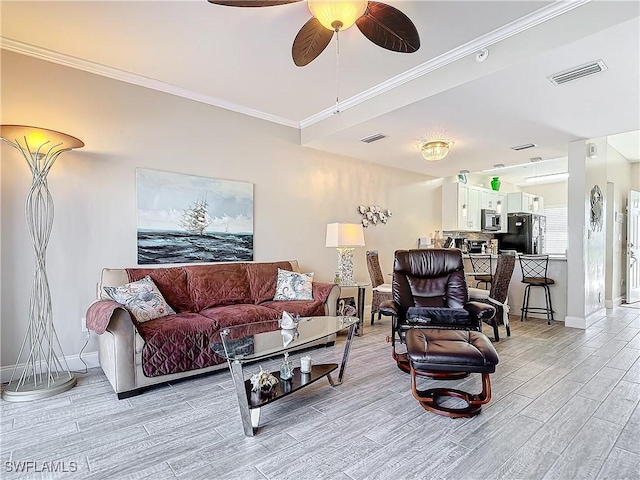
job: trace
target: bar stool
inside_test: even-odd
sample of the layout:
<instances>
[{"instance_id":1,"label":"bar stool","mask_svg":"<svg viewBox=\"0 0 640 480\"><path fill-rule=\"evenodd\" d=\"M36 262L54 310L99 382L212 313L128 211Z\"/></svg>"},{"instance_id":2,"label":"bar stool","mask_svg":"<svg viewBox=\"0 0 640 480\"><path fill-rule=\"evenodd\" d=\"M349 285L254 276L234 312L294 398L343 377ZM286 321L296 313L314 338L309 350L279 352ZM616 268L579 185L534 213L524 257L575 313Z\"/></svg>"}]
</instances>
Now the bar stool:
<instances>
[{"instance_id":1,"label":"bar stool","mask_svg":"<svg viewBox=\"0 0 640 480\"><path fill-rule=\"evenodd\" d=\"M547 273L549 257L548 255L520 255L519 259L523 277L521 282L527 285L524 290L523 307L522 305L521 322L526 318L527 313L532 312L536 312L545 313L547 317L547 322L550 326L552 320L554 320L549 286L555 283L553 279L547 277ZM545 294L545 307L529 307L530 287L543 287Z\"/></svg>"},{"instance_id":2,"label":"bar stool","mask_svg":"<svg viewBox=\"0 0 640 480\"><path fill-rule=\"evenodd\" d=\"M493 265L492 256L488 254L469 254L469 257L476 282L476 289L480 283L485 283L485 289L489 289L493 279Z\"/></svg>"}]
</instances>

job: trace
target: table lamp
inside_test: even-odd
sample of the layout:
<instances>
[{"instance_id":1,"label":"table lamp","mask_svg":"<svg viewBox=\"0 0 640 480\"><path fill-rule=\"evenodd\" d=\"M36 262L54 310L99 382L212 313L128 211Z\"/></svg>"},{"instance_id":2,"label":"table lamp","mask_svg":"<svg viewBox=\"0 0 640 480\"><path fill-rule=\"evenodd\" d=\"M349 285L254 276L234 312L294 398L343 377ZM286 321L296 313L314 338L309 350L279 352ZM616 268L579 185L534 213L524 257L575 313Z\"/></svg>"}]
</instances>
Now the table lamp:
<instances>
[{"instance_id":1,"label":"table lamp","mask_svg":"<svg viewBox=\"0 0 640 480\"><path fill-rule=\"evenodd\" d=\"M2 140L18 150L26 160L32 174L31 186L27 195L25 210L27 224L35 255L35 268L29 302L29 321L27 331L23 341L9 382L2 391L3 400L18 402L45 398L68 390L76 384L76 378L71 374L59 342L53 323L50 291L46 271L46 250L51 233L54 215L53 200L47 185L47 176L57 158L62 152L85 146L82 141L66 134L41 128L18 125L0 125L0 136ZM27 356L19 377L20 360L26 351Z\"/></svg>"},{"instance_id":2,"label":"table lamp","mask_svg":"<svg viewBox=\"0 0 640 480\"><path fill-rule=\"evenodd\" d=\"M363 226L360 224L333 223L327 224L326 239L326 247L333 247L338 249L338 268L337 277L342 285L347 285L354 284L353 273L353 253L354 247L365 246Z\"/></svg>"}]
</instances>

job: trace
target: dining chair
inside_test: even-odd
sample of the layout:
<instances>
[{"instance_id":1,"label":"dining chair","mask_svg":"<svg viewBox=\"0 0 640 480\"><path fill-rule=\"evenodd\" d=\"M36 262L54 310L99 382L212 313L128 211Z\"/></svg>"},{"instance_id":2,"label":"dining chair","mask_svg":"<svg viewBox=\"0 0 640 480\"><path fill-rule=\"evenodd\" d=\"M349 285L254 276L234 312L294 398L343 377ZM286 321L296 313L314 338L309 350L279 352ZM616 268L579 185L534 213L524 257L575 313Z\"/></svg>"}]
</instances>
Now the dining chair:
<instances>
[{"instance_id":1,"label":"dining chair","mask_svg":"<svg viewBox=\"0 0 640 480\"><path fill-rule=\"evenodd\" d=\"M494 341L499 341L499 335L498 326L504 323L507 336L510 336L508 293L510 283L515 266L516 258L515 254L501 253L497 259L496 268L490 290L475 288L469 288L469 299L493 305L496 309L496 313L494 317L482 321L493 327L494 337Z\"/></svg>"},{"instance_id":2,"label":"dining chair","mask_svg":"<svg viewBox=\"0 0 640 480\"><path fill-rule=\"evenodd\" d=\"M380 309L380 303L383 301L392 299L392 288L391 284L385 283L382 271L380 266L378 252L377 250L366 251L367 265L373 290L373 293L371 309L371 325L374 325L375 315L377 312L378 316L379 321L384 313Z\"/></svg>"},{"instance_id":3,"label":"dining chair","mask_svg":"<svg viewBox=\"0 0 640 480\"><path fill-rule=\"evenodd\" d=\"M486 288L488 289L493 279L493 257L488 254L468 254L476 282L476 288L478 288L479 284L484 283Z\"/></svg>"}]
</instances>

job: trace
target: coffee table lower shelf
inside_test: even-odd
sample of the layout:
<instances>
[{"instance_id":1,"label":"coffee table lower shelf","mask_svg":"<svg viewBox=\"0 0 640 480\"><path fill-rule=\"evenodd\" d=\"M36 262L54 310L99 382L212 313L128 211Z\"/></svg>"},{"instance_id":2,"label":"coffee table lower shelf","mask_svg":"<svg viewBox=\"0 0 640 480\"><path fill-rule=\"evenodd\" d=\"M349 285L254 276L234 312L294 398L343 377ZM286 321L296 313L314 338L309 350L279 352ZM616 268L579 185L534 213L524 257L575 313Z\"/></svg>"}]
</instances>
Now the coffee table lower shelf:
<instances>
[{"instance_id":1,"label":"coffee table lower shelf","mask_svg":"<svg viewBox=\"0 0 640 480\"><path fill-rule=\"evenodd\" d=\"M341 385L349 349L346 348L338 379L334 380L331 376L332 372L338 369L338 363L312 365L312 371L308 374L303 374L296 366L292 379L288 381L280 380L278 371L273 374L279 381L270 393L252 392L250 380L244 380L242 365L239 361L231 362L231 371L235 384L245 436L252 436L256 434L259 424L261 407L282 398L311 384L326 376L331 386ZM355 323L350 330L350 338L353 335Z\"/></svg>"},{"instance_id":2,"label":"coffee table lower shelf","mask_svg":"<svg viewBox=\"0 0 640 480\"><path fill-rule=\"evenodd\" d=\"M250 380L245 380L245 390L249 409L256 409L282 398L303 388L328 375L339 367L337 363L325 364L313 365L311 373L302 373L299 367L295 367L292 379L286 380L281 380L278 371L271 374L280 380L270 392L260 392L252 391L252 385Z\"/></svg>"}]
</instances>

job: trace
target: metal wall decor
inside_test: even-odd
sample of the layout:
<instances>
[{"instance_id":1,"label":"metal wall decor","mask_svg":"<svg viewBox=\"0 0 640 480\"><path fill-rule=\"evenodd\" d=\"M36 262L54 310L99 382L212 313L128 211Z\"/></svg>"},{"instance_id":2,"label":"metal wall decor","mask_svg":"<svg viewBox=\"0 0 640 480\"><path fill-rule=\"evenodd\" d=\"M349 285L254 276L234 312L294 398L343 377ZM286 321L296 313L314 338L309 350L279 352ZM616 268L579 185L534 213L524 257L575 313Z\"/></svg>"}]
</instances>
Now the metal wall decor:
<instances>
[{"instance_id":1,"label":"metal wall decor","mask_svg":"<svg viewBox=\"0 0 640 480\"><path fill-rule=\"evenodd\" d=\"M384 209L377 205L371 205L369 206L361 205L357 208L362 217L362 225L366 228L371 225L374 226L380 223L386 224L388 220L392 215L392 211L388 209Z\"/></svg>"},{"instance_id":2,"label":"metal wall decor","mask_svg":"<svg viewBox=\"0 0 640 480\"><path fill-rule=\"evenodd\" d=\"M590 196L591 209L590 214L590 225L592 231L601 231L602 227L603 219L602 220L603 212L603 196L601 190L597 184L591 189Z\"/></svg>"}]
</instances>

